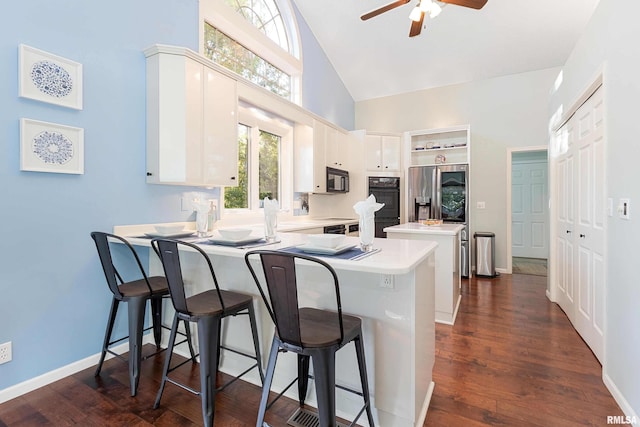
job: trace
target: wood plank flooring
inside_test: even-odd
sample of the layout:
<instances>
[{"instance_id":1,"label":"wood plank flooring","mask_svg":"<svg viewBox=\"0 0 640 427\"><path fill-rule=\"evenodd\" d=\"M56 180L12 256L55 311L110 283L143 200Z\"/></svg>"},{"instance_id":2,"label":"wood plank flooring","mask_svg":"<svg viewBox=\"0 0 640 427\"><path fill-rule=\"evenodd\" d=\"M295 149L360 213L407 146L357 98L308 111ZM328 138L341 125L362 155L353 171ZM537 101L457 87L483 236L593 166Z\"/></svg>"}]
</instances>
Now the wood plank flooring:
<instances>
[{"instance_id":1,"label":"wood plank flooring","mask_svg":"<svg viewBox=\"0 0 640 427\"><path fill-rule=\"evenodd\" d=\"M606 426L606 415L623 415L602 382L600 365L570 324L563 312L545 298L546 277L515 274L491 279L473 279L463 283L461 304L455 326L436 324L436 361L433 374L436 385L424 426L546 426ZM129 392L127 364L115 359L107 361L100 377L95 378L91 368L0 405L0 427L45 425L60 426L194 426L202 424L200 398L168 383L159 409L152 408L161 375L163 355L144 361L138 396L131 398ZM229 427L254 425L260 394L258 387L239 381L219 394L216 403L216 425ZM296 402L283 397L268 413L267 422L272 426L284 426L297 406ZM197 367L187 364L178 371L180 377L197 386ZM145 352L153 352L153 346L146 346ZM227 377L221 374L219 380L224 381Z\"/></svg>"}]
</instances>

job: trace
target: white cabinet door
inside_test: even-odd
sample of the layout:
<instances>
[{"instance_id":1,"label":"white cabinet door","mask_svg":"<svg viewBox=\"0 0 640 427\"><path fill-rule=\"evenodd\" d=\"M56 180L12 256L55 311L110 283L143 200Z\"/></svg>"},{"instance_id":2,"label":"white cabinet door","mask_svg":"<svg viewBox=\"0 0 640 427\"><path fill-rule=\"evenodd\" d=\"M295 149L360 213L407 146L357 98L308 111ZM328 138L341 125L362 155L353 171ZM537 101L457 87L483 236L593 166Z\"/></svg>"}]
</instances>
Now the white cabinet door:
<instances>
[{"instance_id":1,"label":"white cabinet door","mask_svg":"<svg viewBox=\"0 0 640 427\"><path fill-rule=\"evenodd\" d=\"M237 167L237 97L235 80L217 72L194 59L183 55L155 52L147 57L147 183L199 186L236 185Z\"/></svg>"},{"instance_id":2,"label":"white cabinet door","mask_svg":"<svg viewBox=\"0 0 640 427\"><path fill-rule=\"evenodd\" d=\"M326 166L338 169L348 169L348 151L345 147L346 141L346 135L340 132L336 129L326 125L325 131Z\"/></svg>"},{"instance_id":3,"label":"white cabinet door","mask_svg":"<svg viewBox=\"0 0 640 427\"><path fill-rule=\"evenodd\" d=\"M378 135L366 135L365 140L364 146L365 150L365 166L367 170L372 171L382 171L382 145L381 143L382 137Z\"/></svg>"},{"instance_id":4,"label":"white cabinet door","mask_svg":"<svg viewBox=\"0 0 640 427\"><path fill-rule=\"evenodd\" d=\"M237 101L236 81L211 69L204 68L203 130L203 150L202 161L204 172L203 182L208 185L227 186L238 186L238 164L237 113Z\"/></svg>"},{"instance_id":5,"label":"white cabinet door","mask_svg":"<svg viewBox=\"0 0 640 427\"><path fill-rule=\"evenodd\" d=\"M401 140L399 136L382 136L381 141L382 160L383 170L386 171L396 171L400 170L401 148Z\"/></svg>"},{"instance_id":6,"label":"white cabinet door","mask_svg":"<svg viewBox=\"0 0 640 427\"><path fill-rule=\"evenodd\" d=\"M366 135L365 140L365 166L367 170L381 172L395 172L400 170L401 148L401 140L399 136Z\"/></svg>"},{"instance_id":7,"label":"white cabinet door","mask_svg":"<svg viewBox=\"0 0 640 427\"><path fill-rule=\"evenodd\" d=\"M327 126L323 123L318 121L314 121L313 136L313 192L320 193L326 193L326 144Z\"/></svg>"}]
</instances>

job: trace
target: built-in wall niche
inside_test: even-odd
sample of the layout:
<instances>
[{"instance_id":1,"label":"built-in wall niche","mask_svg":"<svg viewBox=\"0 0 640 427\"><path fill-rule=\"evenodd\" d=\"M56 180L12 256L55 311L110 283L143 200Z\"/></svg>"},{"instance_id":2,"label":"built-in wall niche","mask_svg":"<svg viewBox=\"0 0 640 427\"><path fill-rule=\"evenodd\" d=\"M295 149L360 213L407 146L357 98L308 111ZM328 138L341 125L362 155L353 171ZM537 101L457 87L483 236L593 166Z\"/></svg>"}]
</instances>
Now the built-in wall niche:
<instances>
[{"instance_id":1,"label":"built-in wall niche","mask_svg":"<svg viewBox=\"0 0 640 427\"><path fill-rule=\"evenodd\" d=\"M410 165L420 165L469 163L470 157L470 134L468 125L447 128L407 132L407 135L410 158Z\"/></svg>"}]
</instances>

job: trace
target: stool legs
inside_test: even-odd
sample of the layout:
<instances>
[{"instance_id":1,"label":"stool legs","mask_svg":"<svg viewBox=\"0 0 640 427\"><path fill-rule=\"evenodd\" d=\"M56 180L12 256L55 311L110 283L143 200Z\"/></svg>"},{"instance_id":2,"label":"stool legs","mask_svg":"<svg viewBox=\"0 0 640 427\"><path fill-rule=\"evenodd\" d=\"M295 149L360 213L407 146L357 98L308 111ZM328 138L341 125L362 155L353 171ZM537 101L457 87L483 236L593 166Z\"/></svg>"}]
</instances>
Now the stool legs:
<instances>
[{"instance_id":1,"label":"stool legs","mask_svg":"<svg viewBox=\"0 0 640 427\"><path fill-rule=\"evenodd\" d=\"M119 304L119 301L113 298L106 330L101 354L100 359L95 372L93 376L97 376L100 374L101 370L109 345L114 324Z\"/></svg>"},{"instance_id":2,"label":"stool legs","mask_svg":"<svg viewBox=\"0 0 640 427\"><path fill-rule=\"evenodd\" d=\"M139 383L142 348L142 340L144 325L144 317L147 298L142 297L132 298L127 301L128 311L129 347L129 369L131 396L136 396L138 384Z\"/></svg>"},{"instance_id":3,"label":"stool legs","mask_svg":"<svg viewBox=\"0 0 640 427\"><path fill-rule=\"evenodd\" d=\"M174 347L177 331L179 320L178 316L176 314L173 321L171 330L167 349L165 353L165 358L164 363L163 374L159 390L155 401L153 407L156 410L159 406L160 402L168 376L169 369ZM189 340L189 345L191 352L192 358L193 360L193 351L191 348L191 343Z\"/></svg>"},{"instance_id":4,"label":"stool legs","mask_svg":"<svg viewBox=\"0 0 640 427\"><path fill-rule=\"evenodd\" d=\"M262 395L257 420L256 427L263 427L263 425L270 389L271 387L276 365L279 347L279 339L274 335L272 343L265 376L263 384Z\"/></svg>"},{"instance_id":5,"label":"stool legs","mask_svg":"<svg viewBox=\"0 0 640 427\"><path fill-rule=\"evenodd\" d=\"M214 413L215 409L216 383L216 377L218 365L218 347L220 324L220 317L210 317L198 318L198 334L200 357L200 374L202 409L204 425L208 427L213 426Z\"/></svg>"},{"instance_id":6,"label":"stool legs","mask_svg":"<svg viewBox=\"0 0 640 427\"><path fill-rule=\"evenodd\" d=\"M251 303L248 308L249 317L252 334L257 365L261 382L264 382L264 373L262 367L262 359L260 351L260 346L254 308L253 303Z\"/></svg>"},{"instance_id":7,"label":"stool legs","mask_svg":"<svg viewBox=\"0 0 640 427\"><path fill-rule=\"evenodd\" d=\"M315 387L317 396L319 421L321 427L336 427L335 385L335 353L338 347L330 347L313 352L311 359L314 370Z\"/></svg>"},{"instance_id":8,"label":"stool legs","mask_svg":"<svg viewBox=\"0 0 640 427\"><path fill-rule=\"evenodd\" d=\"M305 355L298 354L298 390L299 402L301 407L303 406L305 401L308 388L309 371L309 367L310 357Z\"/></svg>"},{"instance_id":9,"label":"stool legs","mask_svg":"<svg viewBox=\"0 0 640 427\"><path fill-rule=\"evenodd\" d=\"M367 418L370 426L375 426L373 419L371 407L367 373L366 366L364 350L362 341L360 335L354 339L354 341L359 369L359 370L364 401L365 401Z\"/></svg>"},{"instance_id":10,"label":"stool legs","mask_svg":"<svg viewBox=\"0 0 640 427\"><path fill-rule=\"evenodd\" d=\"M152 319L154 340L157 349L160 348L162 332L162 305L163 297L150 297L150 303Z\"/></svg>"}]
</instances>

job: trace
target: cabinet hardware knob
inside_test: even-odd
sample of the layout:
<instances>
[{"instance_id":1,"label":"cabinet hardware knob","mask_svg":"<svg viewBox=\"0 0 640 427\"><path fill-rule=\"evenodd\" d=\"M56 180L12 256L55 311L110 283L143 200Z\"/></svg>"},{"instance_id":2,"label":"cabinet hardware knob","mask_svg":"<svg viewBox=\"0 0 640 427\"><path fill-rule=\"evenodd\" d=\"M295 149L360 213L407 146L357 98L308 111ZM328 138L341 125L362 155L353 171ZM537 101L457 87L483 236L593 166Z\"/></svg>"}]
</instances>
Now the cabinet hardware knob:
<instances>
[{"instance_id":1,"label":"cabinet hardware knob","mask_svg":"<svg viewBox=\"0 0 640 427\"><path fill-rule=\"evenodd\" d=\"M570 230L566 230L566 234L571 234L572 232Z\"/></svg>"},{"instance_id":2,"label":"cabinet hardware knob","mask_svg":"<svg viewBox=\"0 0 640 427\"><path fill-rule=\"evenodd\" d=\"M234 176L233 176L229 179L234 180L237 178Z\"/></svg>"},{"instance_id":3,"label":"cabinet hardware knob","mask_svg":"<svg viewBox=\"0 0 640 427\"><path fill-rule=\"evenodd\" d=\"M578 235L581 237L579 238L582 238L587 237L585 236L587 235L583 234Z\"/></svg>"},{"instance_id":4,"label":"cabinet hardware knob","mask_svg":"<svg viewBox=\"0 0 640 427\"><path fill-rule=\"evenodd\" d=\"M154 175L150 172L148 172L147 171L146 176L152 176Z\"/></svg>"}]
</instances>

